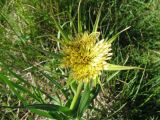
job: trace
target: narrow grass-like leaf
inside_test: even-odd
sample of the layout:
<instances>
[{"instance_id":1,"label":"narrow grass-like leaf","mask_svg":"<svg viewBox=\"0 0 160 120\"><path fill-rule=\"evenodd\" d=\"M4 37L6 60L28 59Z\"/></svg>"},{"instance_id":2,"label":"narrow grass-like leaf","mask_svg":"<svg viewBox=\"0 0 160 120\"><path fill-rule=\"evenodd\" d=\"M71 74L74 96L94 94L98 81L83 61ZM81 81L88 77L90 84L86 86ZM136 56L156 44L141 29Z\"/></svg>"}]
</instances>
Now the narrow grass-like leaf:
<instances>
[{"instance_id":1,"label":"narrow grass-like leaf","mask_svg":"<svg viewBox=\"0 0 160 120\"><path fill-rule=\"evenodd\" d=\"M70 105L70 109L73 110L75 110L77 108L77 104L78 104L81 93L84 87L84 86L83 82L80 82L77 87L76 93L75 93L71 103Z\"/></svg>"},{"instance_id":2,"label":"narrow grass-like leaf","mask_svg":"<svg viewBox=\"0 0 160 120\"><path fill-rule=\"evenodd\" d=\"M136 93L134 95L132 99L134 101L138 95L138 93L141 87L143 78L144 78L145 72L145 70L144 70L141 77L139 85L137 87Z\"/></svg>"},{"instance_id":3,"label":"narrow grass-like leaf","mask_svg":"<svg viewBox=\"0 0 160 120\"><path fill-rule=\"evenodd\" d=\"M81 15L81 9L80 8L82 0L79 1L78 10L78 33L81 33L82 32L82 28Z\"/></svg>"},{"instance_id":4,"label":"narrow grass-like leaf","mask_svg":"<svg viewBox=\"0 0 160 120\"><path fill-rule=\"evenodd\" d=\"M33 65L29 63L27 64L30 64L31 67L32 65L32 69L36 70L46 78L54 84L57 89L61 90L63 94L64 94L66 98L68 97L67 94L63 88L65 87L61 86L62 85L55 80L49 75L45 73L41 70L39 70L39 68Z\"/></svg>"},{"instance_id":5,"label":"narrow grass-like leaf","mask_svg":"<svg viewBox=\"0 0 160 120\"><path fill-rule=\"evenodd\" d=\"M17 106L0 106L0 108L9 108L13 109L17 108L22 109L29 109L30 111L35 113L41 116L54 119L61 119L65 117L66 117L66 118L72 114L72 112L73 111L69 110L69 108L61 106L50 104L33 104L33 105Z\"/></svg>"},{"instance_id":6,"label":"narrow grass-like leaf","mask_svg":"<svg viewBox=\"0 0 160 120\"><path fill-rule=\"evenodd\" d=\"M68 118L71 116L67 115L63 114L64 113L56 112L49 111L41 110L37 109L29 108L31 112L38 114L40 116L41 116L53 119L58 120L65 120L63 119L67 120L71 120Z\"/></svg>"},{"instance_id":7,"label":"narrow grass-like leaf","mask_svg":"<svg viewBox=\"0 0 160 120\"><path fill-rule=\"evenodd\" d=\"M105 70L113 71L116 70L124 70L137 69L141 69L143 68L129 66L123 66L111 64L107 63L106 68L105 66Z\"/></svg>"},{"instance_id":8,"label":"narrow grass-like leaf","mask_svg":"<svg viewBox=\"0 0 160 120\"><path fill-rule=\"evenodd\" d=\"M0 16L4 18L4 19L8 24L10 28L21 41L23 42L23 40L21 36L20 37L20 33L18 33L18 31L19 29L17 27L18 26L16 26L10 23L12 22L8 20L10 20L10 18L5 15L1 13L0 12ZM14 29L16 28L17 28L18 29Z\"/></svg>"},{"instance_id":9,"label":"narrow grass-like leaf","mask_svg":"<svg viewBox=\"0 0 160 120\"><path fill-rule=\"evenodd\" d=\"M61 86L61 84L60 84L50 76L47 74L41 71L38 71L49 80L54 84L55 84L58 89L62 91L62 93L66 96L64 97L68 98L67 94L63 88L65 87Z\"/></svg>"},{"instance_id":10,"label":"narrow grass-like leaf","mask_svg":"<svg viewBox=\"0 0 160 120\"><path fill-rule=\"evenodd\" d=\"M108 117L105 119L107 119L114 115L124 108L125 107L127 103L124 104L117 110Z\"/></svg>"},{"instance_id":11,"label":"narrow grass-like leaf","mask_svg":"<svg viewBox=\"0 0 160 120\"><path fill-rule=\"evenodd\" d=\"M98 83L95 88L93 88L90 95L91 97L91 101L95 99L97 96L99 92L101 87L100 86Z\"/></svg>"},{"instance_id":12,"label":"narrow grass-like leaf","mask_svg":"<svg viewBox=\"0 0 160 120\"><path fill-rule=\"evenodd\" d=\"M71 83L73 84L70 84L71 89L74 94L76 94L76 90L77 86L75 81L73 82Z\"/></svg>"},{"instance_id":13,"label":"narrow grass-like leaf","mask_svg":"<svg viewBox=\"0 0 160 120\"><path fill-rule=\"evenodd\" d=\"M119 32L107 41L108 44L110 44L115 41L118 36L123 32L130 28L131 27L128 27L123 30Z\"/></svg>"},{"instance_id":14,"label":"narrow grass-like leaf","mask_svg":"<svg viewBox=\"0 0 160 120\"><path fill-rule=\"evenodd\" d=\"M78 116L81 117L85 109L88 107L90 99L90 88L89 83L87 83L83 94L82 95L78 109Z\"/></svg>"},{"instance_id":15,"label":"narrow grass-like leaf","mask_svg":"<svg viewBox=\"0 0 160 120\"><path fill-rule=\"evenodd\" d=\"M48 98L53 99L52 97L42 90L32 85L27 81L23 79L20 75L16 74L15 72L11 70L9 66L4 63L1 62L1 66L3 67L10 73L15 77L21 82L24 83L24 84L29 86L38 91L39 91L47 96Z\"/></svg>"},{"instance_id":16,"label":"narrow grass-like leaf","mask_svg":"<svg viewBox=\"0 0 160 120\"><path fill-rule=\"evenodd\" d=\"M39 68L29 63L27 64L30 64L32 67L32 69L36 70L45 77L53 83L58 89L62 89L63 88L60 83L59 83L55 80L49 75L45 73L41 70L39 70Z\"/></svg>"},{"instance_id":17,"label":"narrow grass-like leaf","mask_svg":"<svg viewBox=\"0 0 160 120\"><path fill-rule=\"evenodd\" d=\"M10 81L9 80L10 84L13 84L11 85L15 87L13 88L19 89L21 93L26 93L27 94L35 100L39 101L40 103L40 99L38 98L29 91L29 89L24 88L26 87L21 86L16 83L12 82L14 81Z\"/></svg>"},{"instance_id":18,"label":"narrow grass-like leaf","mask_svg":"<svg viewBox=\"0 0 160 120\"><path fill-rule=\"evenodd\" d=\"M36 115L42 116L48 118L53 118L51 119L56 118L60 118L57 116L58 114L54 112L53 114L53 112L41 110L32 108L27 108L23 106L0 106L0 108L5 108L16 109L14 108L19 109L17 108L22 109L28 109L32 112L38 114Z\"/></svg>"},{"instance_id":19,"label":"narrow grass-like leaf","mask_svg":"<svg viewBox=\"0 0 160 120\"><path fill-rule=\"evenodd\" d=\"M93 27L93 31L91 32L97 32L99 22L101 14L101 10L102 10L103 3L102 3L100 8L96 17L96 20Z\"/></svg>"},{"instance_id":20,"label":"narrow grass-like leaf","mask_svg":"<svg viewBox=\"0 0 160 120\"><path fill-rule=\"evenodd\" d=\"M62 84L60 84L49 75L40 70L39 69L39 68L33 65L28 62L24 61L25 62L31 66L32 66L32 69L36 70L50 81L55 85L55 87L62 91L62 92L65 96L67 99L67 95L65 91L64 91L62 86L60 85ZM32 85L21 77L21 76L17 74L13 71L10 69L10 67L3 62L1 62L2 66L5 67L6 70L8 71L19 80L29 86L33 86L31 87L39 91L44 94L51 99L54 99L44 91L40 89L35 87L35 86ZM58 54L53 54L56 55Z\"/></svg>"},{"instance_id":21,"label":"narrow grass-like leaf","mask_svg":"<svg viewBox=\"0 0 160 120\"><path fill-rule=\"evenodd\" d=\"M116 71L116 72L109 76L106 80L106 82L108 82L117 75L120 71Z\"/></svg>"},{"instance_id":22,"label":"narrow grass-like leaf","mask_svg":"<svg viewBox=\"0 0 160 120\"><path fill-rule=\"evenodd\" d=\"M58 30L59 30L62 36L65 41L68 41L70 39L68 37L62 29L60 25L56 20L54 16L52 16L52 18L57 29Z\"/></svg>"},{"instance_id":23,"label":"narrow grass-like leaf","mask_svg":"<svg viewBox=\"0 0 160 120\"><path fill-rule=\"evenodd\" d=\"M43 117L54 119L53 118L55 119L56 117L58 120L59 117L54 114L58 114L56 113L52 113L48 111L44 111L36 109L30 109L31 112L35 113L40 116L44 116Z\"/></svg>"},{"instance_id":24,"label":"narrow grass-like leaf","mask_svg":"<svg viewBox=\"0 0 160 120\"><path fill-rule=\"evenodd\" d=\"M24 104L26 104L25 97L24 99L16 89L15 87L8 78L9 77L7 77L2 74L0 74L0 80L1 80L6 83L16 96L22 101L23 101Z\"/></svg>"},{"instance_id":25,"label":"narrow grass-like leaf","mask_svg":"<svg viewBox=\"0 0 160 120\"><path fill-rule=\"evenodd\" d=\"M27 108L32 109L30 108L35 109L37 109L49 111L56 112L69 113L71 113L71 110L69 108L57 105L51 104L35 104L31 105L28 105L24 107Z\"/></svg>"}]
</instances>

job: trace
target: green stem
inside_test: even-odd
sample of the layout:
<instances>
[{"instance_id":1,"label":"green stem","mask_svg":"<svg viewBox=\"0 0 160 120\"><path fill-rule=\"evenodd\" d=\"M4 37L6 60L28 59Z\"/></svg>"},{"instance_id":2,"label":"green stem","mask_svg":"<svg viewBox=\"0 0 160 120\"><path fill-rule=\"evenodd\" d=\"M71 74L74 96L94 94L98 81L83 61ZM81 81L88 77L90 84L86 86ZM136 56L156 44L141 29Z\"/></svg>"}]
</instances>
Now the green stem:
<instances>
[{"instance_id":1,"label":"green stem","mask_svg":"<svg viewBox=\"0 0 160 120\"><path fill-rule=\"evenodd\" d=\"M79 84L77 88L76 94L75 94L71 104L70 107L70 108L72 111L75 107L78 101L78 99L82 90L83 86L83 82L79 83Z\"/></svg>"}]
</instances>

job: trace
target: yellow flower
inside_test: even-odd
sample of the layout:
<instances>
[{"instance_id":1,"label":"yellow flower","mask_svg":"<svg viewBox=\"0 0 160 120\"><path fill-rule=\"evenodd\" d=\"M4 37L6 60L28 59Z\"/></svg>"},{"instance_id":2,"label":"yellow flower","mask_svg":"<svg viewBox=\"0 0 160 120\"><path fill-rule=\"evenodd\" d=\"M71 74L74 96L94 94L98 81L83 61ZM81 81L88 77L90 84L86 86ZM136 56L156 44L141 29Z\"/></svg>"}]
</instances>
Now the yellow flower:
<instances>
[{"instance_id":1,"label":"yellow flower","mask_svg":"<svg viewBox=\"0 0 160 120\"><path fill-rule=\"evenodd\" d=\"M62 51L63 55L64 55L62 59L61 64L63 68L70 68L71 72L71 74L70 72L72 78L78 81L88 82L93 79L94 79L99 75L101 74L102 70L106 69L107 67L107 60L111 59L112 52L111 54L110 50L111 52L111 44L109 44L104 40L102 40L98 41L99 33L95 32L90 34L86 33L78 35L72 40L67 42L68 43L63 44Z\"/></svg>"}]
</instances>

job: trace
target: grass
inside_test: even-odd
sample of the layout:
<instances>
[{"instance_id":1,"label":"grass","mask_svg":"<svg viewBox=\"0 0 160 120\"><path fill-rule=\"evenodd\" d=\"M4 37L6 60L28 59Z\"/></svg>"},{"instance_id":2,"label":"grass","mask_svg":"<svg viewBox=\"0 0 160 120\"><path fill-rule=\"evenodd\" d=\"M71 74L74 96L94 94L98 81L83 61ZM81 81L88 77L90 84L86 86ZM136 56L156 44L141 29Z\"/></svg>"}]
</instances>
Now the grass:
<instances>
[{"instance_id":1,"label":"grass","mask_svg":"<svg viewBox=\"0 0 160 120\"><path fill-rule=\"evenodd\" d=\"M114 54L110 62L115 64L139 66L145 69L143 70L124 71L110 72L103 72L101 79L105 93L104 95L97 86L98 95L89 107L82 118L85 119L111 119L134 120L138 119L155 120L160 118L159 111L159 107L160 103L159 99L160 89L160 84L159 80L160 76L159 71L160 59L160 46L160 17L158 0L124 0L120 1L116 0L111 0L107 2L102 0L89 0L85 1L82 1L80 10L81 14L80 18L82 22L82 28L79 27L79 32L82 29L91 33L99 9L102 4L100 21L98 29L102 34L101 38L109 37L131 25L130 29L122 33L112 47ZM58 60L59 56L57 52L61 47L57 39L62 38L60 31L56 32L56 26L53 19L54 16L58 22L62 27L65 32L71 36L75 34L78 28L74 24L74 23L78 24L77 16L78 16L77 10L79 2L78 0L72 1L60 1L56 0L54 1L48 0L44 1L32 0L7 0L9 1L1 0L0 3L0 53L0 61L1 65L0 78L0 103L4 106L17 106L27 104L25 105L36 103L50 103L63 106L66 99L69 99L68 106L73 94L63 89L68 75L67 71L58 68ZM16 108L5 108L0 107L0 117L2 120L11 119L45 119L36 114L43 114L31 108L24 109ZM59 119L67 117L63 113L51 114L46 113L46 116L55 116ZM44 110L44 106L33 106L36 107L40 107ZM27 98L27 101L22 99Z\"/></svg>"}]
</instances>

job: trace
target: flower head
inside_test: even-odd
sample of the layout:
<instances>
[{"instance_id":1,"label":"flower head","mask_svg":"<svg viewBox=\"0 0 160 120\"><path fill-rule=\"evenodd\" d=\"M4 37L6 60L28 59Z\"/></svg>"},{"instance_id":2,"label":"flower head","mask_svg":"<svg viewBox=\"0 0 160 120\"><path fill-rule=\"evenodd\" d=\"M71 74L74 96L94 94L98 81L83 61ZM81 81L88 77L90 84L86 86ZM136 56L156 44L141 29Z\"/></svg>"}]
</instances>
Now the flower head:
<instances>
[{"instance_id":1,"label":"flower head","mask_svg":"<svg viewBox=\"0 0 160 120\"><path fill-rule=\"evenodd\" d=\"M101 74L102 70L103 70L106 68L107 64L107 59L108 61L111 57L112 53L110 52L111 50L111 44L108 44L106 41L102 40L98 41L99 33L95 32L90 34L86 33L78 35L72 40L67 42L68 43L63 44L62 52L64 56L63 57L61 66L65 68L70 68L71 72L71 77L76 80L78 81L82 81L87 82Z\"/></svg>"}]
</instances>

